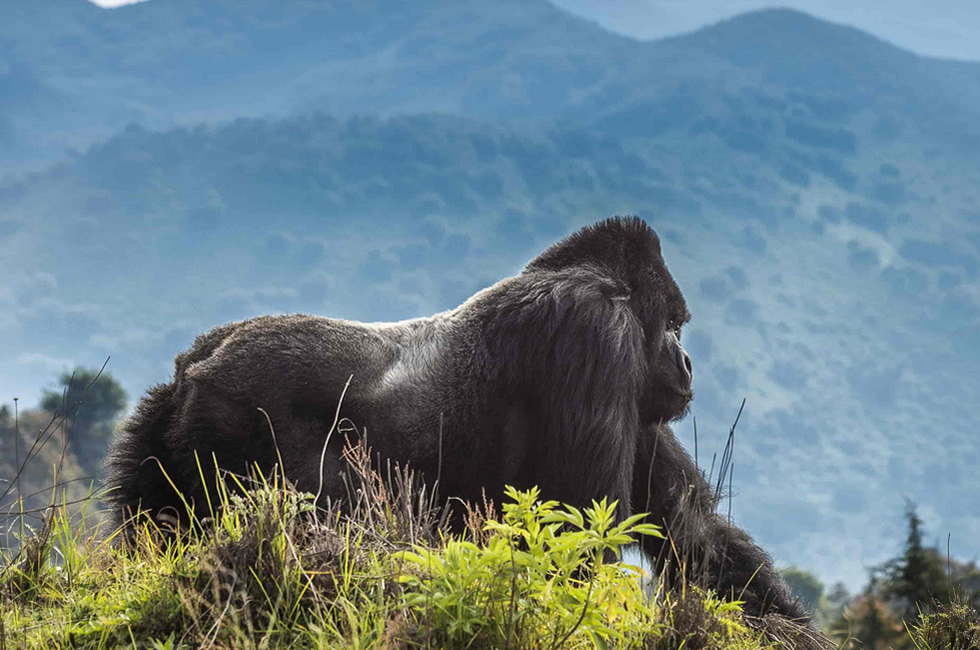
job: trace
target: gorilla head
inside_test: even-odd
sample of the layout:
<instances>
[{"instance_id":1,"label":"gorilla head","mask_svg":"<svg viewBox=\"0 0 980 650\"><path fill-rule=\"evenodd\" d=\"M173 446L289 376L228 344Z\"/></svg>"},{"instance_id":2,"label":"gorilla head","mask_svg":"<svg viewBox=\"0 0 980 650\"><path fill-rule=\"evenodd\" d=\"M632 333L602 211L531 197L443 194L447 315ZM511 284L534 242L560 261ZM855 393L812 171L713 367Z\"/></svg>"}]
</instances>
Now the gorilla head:
<instances>
[{"instance_id":1,"label":"gorilla head","mask_svg":"<svg viewBox=\"0 0 980 650\"><path fill-rule=\"evenodd\" d=\"M579 231L545 251L529 264L526 271L557 271L591 266L607 277L617 279L615 299L626 300L633 315L642 326L645 366L644 387L638 401L640 421L645 425L674 420L684 415L692 398L692 362L680 342L681 329L691 318L682 294L663 260L659 238L654 231L639 219L607 220Z\"/></svg>"},{"instance_id":2,"label":"gorilla head","mask_svg":"<svg viewBox=\"0 0 980 650\"><path fill-rule=\"evenodd\" d=\"M498 498L505 485L538 486L545 497L581 507L605 496L618 501L621 518L642 507L653 511L654 523L669 523L684 513L697 532L684 537L705 559L705 577L716 589L747 593L747 609L758 613L774 609L796 616L799 612L765 554L743 533L715 517L708 486L664 423L683 415L691 398L691 362L680 343L680 329L690 318L684 299L663 261L658 235L639 218L612 218L583 229L547 249L518 275L485 288L457 308L434 316L395 323L361 323L307 315L267 316L221 326L198 337L189 351L177 356L173 381L152 388L115 438L106 462L112 509L118 518L183 514L182 501L202 505L207 499L196 458L215 458L223 469L242 474L257 466L267 472L281 459L283 471L298 488L333 498L344 498L342 439L332 428L336 411L370 434L370 446L379 457L408 463L430 481L441 476L440 493L477 502L483 493ZM732 582L754 574L762 566L752 591ZM664 557L656 542L648 540L646 549L655 559ZM275 445L267 423L261 407L275 425Z\"/></svg>"}]
</instances>

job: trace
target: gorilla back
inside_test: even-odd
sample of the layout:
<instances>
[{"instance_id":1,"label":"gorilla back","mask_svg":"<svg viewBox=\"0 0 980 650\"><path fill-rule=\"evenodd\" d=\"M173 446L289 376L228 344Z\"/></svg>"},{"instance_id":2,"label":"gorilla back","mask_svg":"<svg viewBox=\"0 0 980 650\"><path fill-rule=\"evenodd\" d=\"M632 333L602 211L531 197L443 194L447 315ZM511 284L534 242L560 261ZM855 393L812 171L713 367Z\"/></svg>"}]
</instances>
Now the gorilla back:
<instances>
[{"instance_id":1,"label":"gorilla back","mask_svg":"<svg viewBox=\"0 0 980 650\"><path fill-rule=\"evenodd\" d=\"M185 509L173 486L193 505L206 502L199 467L209 465L213 454L220 468L245 475L253 466L267 472L281 459L285 474L299 489L335 498L344 497L343 435L330 434L337 410L367 436L374 454L411 465L429 481L441 476L440 493L476 502L483 491L498 499L505 484L540 487L544 496L581 507L604 496L619 500L620 517L649 503L649 495L667 495L652 509L666 518L682 506L690 460L664 463L646 455L662 424L683 415L691 398L691 363L679 340L680 328L690 318L682 295L664 263L657 234L638 218L612 218L583 229L547 249L518 274L481 291L455 309L429 317L395 323L362 323L306 315L268 316L220 326L198 337L189 351L176 357L173 381L152 388L114 439L106 463L112 510L121 524L133 515L181 517ZM788 592L780 595L783 611L790 609ZM769 561L749 540L754 557ZM766 593L782 585L777 577Z\"/></svg>"}]
</instances>

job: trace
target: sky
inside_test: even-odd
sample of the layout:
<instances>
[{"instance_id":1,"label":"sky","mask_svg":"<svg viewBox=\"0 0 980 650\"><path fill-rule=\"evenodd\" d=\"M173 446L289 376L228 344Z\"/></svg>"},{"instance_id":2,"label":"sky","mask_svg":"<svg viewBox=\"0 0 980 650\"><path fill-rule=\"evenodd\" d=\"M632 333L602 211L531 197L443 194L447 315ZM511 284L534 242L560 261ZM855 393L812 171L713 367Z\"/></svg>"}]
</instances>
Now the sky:
<instances>
[{"instance_id":1,"label":"sky","mask_svg":"<svg viewBox=\"0 0 980 650\"><path fill-rule=\"evenodd\" d=\"M980 0L933 0L927 3L914 0L788 0L777 3L769 0L729 0L709 2L689 2L654 0L551 0L554 4L598 23L611 31L642 39L654 39L689 31L745 12L778 6L793 8L827 20L858 28L915 53L928 56L980 61L980 39L976 36L980 27ZM93 0L96 4L106 7L130 4L133 0Z\"/></svg>"}]
</instances>

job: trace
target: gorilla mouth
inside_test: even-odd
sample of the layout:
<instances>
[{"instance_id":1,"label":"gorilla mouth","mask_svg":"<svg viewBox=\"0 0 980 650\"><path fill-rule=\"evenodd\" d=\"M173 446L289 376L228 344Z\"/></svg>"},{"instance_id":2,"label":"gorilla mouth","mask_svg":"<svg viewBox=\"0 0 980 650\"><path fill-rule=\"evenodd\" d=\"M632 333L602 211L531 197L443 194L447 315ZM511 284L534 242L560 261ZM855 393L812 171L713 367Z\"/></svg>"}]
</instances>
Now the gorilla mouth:
<instances>
[{"instance_id":1,"label":"gorilla mouth","mask_svg":"<svg viewBox=\"0 0 980 650\"><path fill-rule=\"evenodd\" d=\"M677 420L687 415L690 411L690 404L695 394L691 389L683 390L673 387L665 387L657 396L641 405L641 421L645 424L655 423L659 422L664 423Z\"/></svg>"},{"instance_id":2,"label":"gorilla mouth","mask_svg":"<svg viewBox=\"0 0 980 650\"><path fill-rule=\"evenodd\" d=\"M693 399L695 394L693 390L689 389L682 389L674 387L669 387L669 393L665 396L665 400L672 404L677 403L683 403L685 408Z\"/></svg>"}]
</instances>

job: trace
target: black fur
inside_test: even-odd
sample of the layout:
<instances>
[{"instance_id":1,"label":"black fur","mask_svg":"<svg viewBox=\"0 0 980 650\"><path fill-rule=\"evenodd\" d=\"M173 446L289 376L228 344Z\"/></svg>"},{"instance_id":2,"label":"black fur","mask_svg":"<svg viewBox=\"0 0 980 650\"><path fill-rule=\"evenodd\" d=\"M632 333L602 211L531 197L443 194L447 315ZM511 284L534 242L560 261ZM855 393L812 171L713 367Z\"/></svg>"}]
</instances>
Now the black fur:
<instances>
[{"instance_id":1,"label":"black fur","mask_svg":"<svg viewBox=\"0 0 980 650\"><path fill-rule=\"evenodd\" d=\"M698 553L706 586L739 592L760 565L747 593L749 611L760 613L773 609L792 616L803 615L764 553L743 532L718 519L702 476L664 423L682 416L690 400L690 362L679 342L680 326L690 318L681 293L665 266L656 234L638 218L612 218L577 232L542 253L519 274L481 291L455 309L430 317L394 323L369 324L302 315L267 316L221 326L197 338L189 352L177 356L173 381L153 388L118 434L105 461L113 511L120 518L141 508L151 517L183 510L170 481L198 507L206 499L194 453L208 466L213 453L222 468L244 475L255 462L268 471L277 461L276 445L260 406L271 417L285 473L300 489L335 498L344 497L342 448L344 435L332 434L320 476L320 455L348 378L353 375L340 412L368 434L370 447L383 458L407 461L429 479L441 476L440 492L476 502L482 494L500 495L505 484L540 487L545 497L580 506L603 496L619 500L621 512L650 510L655 523L686 521L674 534ZM652 557L668 560L659 545L646 546Z\"/></svg>"}]
</instances>

